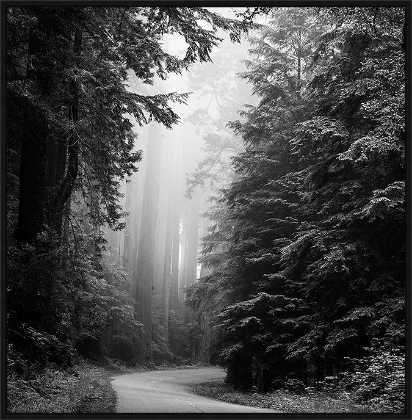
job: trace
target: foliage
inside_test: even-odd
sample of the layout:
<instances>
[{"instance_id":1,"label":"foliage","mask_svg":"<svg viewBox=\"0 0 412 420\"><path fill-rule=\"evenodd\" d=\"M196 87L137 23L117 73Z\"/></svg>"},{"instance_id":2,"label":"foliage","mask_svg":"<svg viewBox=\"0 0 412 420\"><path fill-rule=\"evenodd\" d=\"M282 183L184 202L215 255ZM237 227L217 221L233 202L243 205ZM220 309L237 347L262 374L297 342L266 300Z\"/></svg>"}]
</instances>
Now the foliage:
<instances>
[{"instance_id":1,"label":"foliage","mask_svg":"<svg viewBox=\"0 0 412 420\"><path fill-rule=\"evenodd\" d=\"M27 413L80 413L84 412L93 413L103 413L114 412L115 406L115 394L110 385L110 378L105 370L85 363L76 364L71 370L61 370L54 364L40 370L33 367L29 369L27 365L23 373L16 373L15 363L21 364L21 355L9 348L8 357L7 382L7 410L8 414Z\"/></svg>"},{"instance_id":2,"label":"foliage","mask_svg":"<svg viewBox=\"0 0 412 420\"><path fill-rule=\"evenodd\" d=\"M233 39L238 39L242 27L239 23L224 19L216 14L200 8L148 8L33 7L11 7L7 10L8 52L9 92L11 96L23 97L36 104L46 116L50 131L50 143L63 143L66 153L79 155L73 159L80 168L70 174L78 179L75 187L83 192L94 225L106 223L113 227L120 227L117 223L120 216L118 204L120 180L135 170L141 154L133 152L134 132L132 128L132 117L141 125L153 119L169 127L177 121L178 117L168 105L169 101L184 101L186 94L142 95L127 89L128 69L132 69L137 77L147 84L152 84L156 75L164 79L169 72L180 72L196 60L208 61L212 48L220 41L213 31L219 27L232 32ZM182 60L167 54L161 47L162 36L168 32L183 35L188 45L187 55ZM57 179L57 184L51 185L48 194L48 202L53 202L55 193L63 179ZM11 167L11 155L20 155L19 140L13 139L9 162ZM79 103L72 104L71 83L76 81ZM82 33L80 50L74 50L73 42L76 31ZM67 109L75 105L80 108L77 121ZM207 21L213 28L205 29L198 25L199 18ZM8 118L10 126L15 123L14 118L20 113L16 112ZM27 51L21 59L15 54L19 51ZM10 167L10 176L19 172Z\"/></svg>"},{"instance_id":3,"label":"foliage","mask_svg":"<svg viewBox=\"0 0 412 420\"><path fill-rule=\"evenodd\" d=\"M9 343L14 343L16 351L23 351L28 359L35 359L38 363L43 364L52 361L63 364L70 363L70 343L62 337L70 337L67 320L71 317L72 309L70 295L71 284L66 276L67 272L62 267L63 251L61 247L55 247L55 243L45 234L39 237L34 245L25 245L21 247L11 244L8 250L7 312L8 328L7 332ZM76 278L71 279L76 282Z\"/></svg>"},{"instance_id":4,"label":"foliage","mask_svg":"<svg viewBox=\"0 0 412 420\"><path fill-rule=\"evenodd\" d=\"M325 10L280 8L271 12L272 21L261 29L253 41L248 72L243 73L259 97L259 105L247 107L242 113L245 120L232 122L231 126L243 139L245 150L234 158L235 180L224 193L226 209L220 222L228 221L230 229L216 228L204 258L216 263L214 272L198 286L199 291L210 290L212 296L224 296L216 322L217 336L216 345L220 350L220 363L228 369L227 382L237 387L266 389L275 381L301 381L312 385L345 369L345 357L362 358L373 337L383 338L394 346L402 346L404 342L405 179L404 58L402 39L404 18L402 9L360 8L339 9L337 21L334 8Z\"/></svg>"},{"instance_id":5,"label":"foliage","mask_svg":"<svg viewBox=\"0 0 412 420\"><path fill-rule=\"evenodd\" d=\"M52 361L58 364L70 364L74 349L88 356L103 355L129 361L133 359L138 344L136 337L141 325L135 320L135 303L131 296L131 281L122 270L103 259L102 225L107 225L115 230L124 228L122 220L125 214L119 204L121 182L135 172L142 155L135 148L135 126L144 125L153 120L169 128L180 120L170 104L186 102L188 93L170 92L151 94L149 88L157 78L164 79L171 73L179 74L196 61L209 61L212 49L222 40L215 34L218 29L230 32L231 41L237 41L247 26L200 7L144 7L30 6L19 5L6 7L7 55L7 103L8 239L8 341L31 362L37 360L43 367ZM187 47L185 56L181 58L168 53L163 45L165 34L183 37Z\"/></svg>"},{"instance_id":6,"label":"foliage","mask_svg":"<svg viewBox=\"0 0 412 420\"><path fill-rule=\"evenodd\" d=\"M380 344L375 340L367 350L368 355L360 359L350 359L349 361L351 368L351 372L346 372L343 378L343 385L350 389L355 401L371 406L374 412L387 413L401 413L405 412L406 395L405 392L405 354L404 349Z\"/></svg>"},{"instance_id":7,"label":"foliage","mask_svg":"<svg viewBox=\"0 0 412 420\"><path fill-rule=\"evenodd\" d=\"M305 385L303 382L296 379L290 379L286 380L283 387L287 390L291 392L296 394L300 394L304 392L305 390Z\"/></svg>"},{"instance_id":8,"label":"foliage","mask_svg":"<svg viewBox=\"0 0 412 420\"><path fill-rule=\"evenodd\" d=\"M196 343L196 339L193 336L194 331L193 330L194 325L185 321L183 313L171 310L169 313L169 348L172 353L171 362L178 364L186 363L192 359L192 351L193 347Z\"/></svg>"},{"instance_id":9,"label":"foliage","mask_svg":"<svg viewBox=\"0 0 412 420\"><path fill-rule=\"evenodd\" d=\"M247 39L242 39L241 45L233 45L226 38L213 54L211 63L199 63L192 68L189 74L189 87L197 93L201 108L199 108L188 117L189 121L195 125L205 144L204 148L205 156L193 173L189 174L186 182L188 186L186 195L190 197L196 188L206 189L210 195L215 194L218 189L229 182L233 175L233 171L230 164L231 157L237 153L241 147L241 142L227 126L227 122L236 117L237 110L246 102L250 101L250 90L245 81L237 76L244 67L243 59L246 57Z\"/></svg>"},{"instance_id":10,"label":"foliage","mask_svg":"<svg viewBox=\"0 0 412 420\"><path fill-rule=\"evenodd\" d=\"M94 237L72 226L74 236L65 244L57 245L50 235L42 234L33 245L9 245L8 260L8 293L7 297L8 317L8 340L31 361L35 361L42 365L53 362L59 365L70 364L73 356L73 347L85 355L102 354L128 360L133 358L133 339L139 326L134 317L134 301L131 297L131 282L125 273L117 266L101 261L95 250L96 244Z\"/></svg>"},{"instance_id":11,"label":"foliage","mask_svg":"<svg viewBox=\"0 0 412 420\"><path fill-rule=\"evenodd\" d=\"M404 403L403 349L405 334L405 70L405 9L400 7L353 7L345 8L258 8L245 12L246 21L263 12L271 19L251 38L251 57L242 76L258 98L258 104L247 106L230 126L243 142L242 150L233 160L234 177L211 214L215 223L205 238L202 263L213 270L188 291L188 304L199 311L213 313L215 347L221 364L227 369L227 382L235 388L269 390L275 381L296 391L302 390L302 383L313 385L330 382L353 363L359 367L345 377L359 401L370 403L375 411L402 412ZM33 359L42 366L72 363L74 347L86 354L100 353L130 361L134 354L139 323L135 319L135 303L130 296L130 279L117 267L102 261L101 224L122 229L119 182L135 170L141 154L134 151L133 121L143 125L152 119L170 127L179 120L169 102L184 102L187 94L170 93L150 95L144 87L172 72L179 73L196 60L208 61L213 47L219 42L215 29L229 30L236 40L244 26L201 8L127 7L14 7L7 9L8 134L7 168L9 177L8 202L8 342L24 370ZM209 180L214 187L220 182L218 169L231 173L222 154L236 145L226 129L216 133L205 128L210 153L191 180L192 188ZM180 316L169 314L169 336L174 345L171 352L191 358L199 332L199 323L185 324ZM183 35L188 46L184 59L172 56L162 49L162 36L168 33ZM167 348L159 321L155 329L155 353L162 358ZM142 84L142 92L131 91L126 84L131 71ZM225 78L217 87L212 77L209 92L217 99L226 86ZM31 231L25 236L12 237L22 226ZM371 347L374 338L383 339L386 347ZM30 161L30 151L45 154ZM32 164L38 169L37 177L30 177ZM78 204L77 198L82 197L87 209ZM201 19L209 24L209 30L200 25Z\"/></svg>"},{"instance_id":12,"label":"foliage","mask_svg":"<svg viewBox=\"0 0 412 420\"><path fill-rule=\"evenodd\" d=\"M303 315L306 307L296 289L286 282L283 287L281 272L276 282L271 273L276 273L276 268L280 269L280 249L288 243L297 226L296 211L298 178L286 177L291 168L296 167L296 162L286 141L291 131L302 118L303 107L300 103L302 77L304 77L303 30L305 19L301 11L294 12L295 28L277 30L276 24L281 26L288 11L279 10L273 24L275 28L265 27L261 36L252 39L254 60L248 60L248 71L243 75L253 86L255 93L260 95L259 105L243 110L244 122L238 121L230 125L243 137L246 149L233 160L238 177L226 192L225 197L229 207L228 215L235 228L228 239L223 258L226 276L221 281L225 289L228 302L233 303L220 313L218 324L221 361L229 370L228 381L236 386L243 381L236 372L243 365L245 380L244 387L249 388L254 383L265 389L274 375L285 375L284 369L289 369L284 363L286 348L293 327L297 331L303 328L291 318ZM286 46L295 46L294 57L285 50ZM286 238L275 243L274 238ZM294 38L301 30L300 38Z\"/></svg>"},{"instance_id":13,"label":"foliage","mask_svg":"<svg viewBox=\"0 0 412 420\"><path fill-rule=\"evenodd\" d=\"M245 28L241 23L223 18L203 8L118 7L11 7L7 9L8 55L8 94L28 99L46 116L51 137L48 141L67 148L70 164L65 175L49 191L52 205L51 212L60 212L76 179L91 208L90 215L99 222L117 228L122 213L117 204L119 196L119 182L137 169L140 153L134 151L133 121L142 126L153 119L169 128L180 119L172 110L170 102L184 102L188 94L175 92L152 95L131 91L127 85L130 70L144 84L153 84L155 77L166 78L168 73L179 73L197 60L209 61L212 48L221 41L213 31L219 28L229 31L233 40L237 40ZM163 34L181 35L187 43L186 56L181 59L167 53L162 46ZM200 20L208 22L212 29L204 29L199 24ZM16 117L10 117L11 125ZM17 55L19 51L26 54Z\"/></svg>"},{"instance_id":14,"label":"foliage","mask_svg":"<svg viewBox=\"0 0 412 420\"><path fill-rule=\"evenodd\" d=\"M169 349L169 343L167 339L167 335L165 332L165 328L162 324L162 313L161 308L155 306L152 313L152 354L153 362L157 364L163 362L173 360L173 355Z\"/></svg>"},{"instance_id":15,"label":"foliage","mask_svg":"<svg viewBox=\"0 0 412 420\"><path fill-rule=\"evenodd\" d=\"M298 394L286 390L282 390L265 393L260 393L255 390L247 391L241 391L228 384L218 381L212 381L197 385L192 388L192 392L210 398L232 403L273 410L279 413L369 413L373 411L366 405L358 404L351 399L348 394L341 393L340 397L329 395L323 392L311 392Z\"/></svg>"}]
</instances>

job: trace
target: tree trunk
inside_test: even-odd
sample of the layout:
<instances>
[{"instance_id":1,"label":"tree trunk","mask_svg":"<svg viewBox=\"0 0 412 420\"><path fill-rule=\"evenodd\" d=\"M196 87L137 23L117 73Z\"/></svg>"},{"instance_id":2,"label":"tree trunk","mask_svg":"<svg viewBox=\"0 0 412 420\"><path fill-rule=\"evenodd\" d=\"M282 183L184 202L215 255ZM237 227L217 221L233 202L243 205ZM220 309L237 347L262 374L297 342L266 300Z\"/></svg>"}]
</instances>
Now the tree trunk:
<instances>
[{"instance_id":1,"label":"tree trunk","mask_svg":"<svg viewBox=\"0 0 412 420\"><path fill-rule=\"evenodd\" d=\"M22 139L22 146L20 174L19 206L17 227L15 233L16 239L21 242L33 243L37 235L42 230L44 221L45 189L45 182L46 161L48 129L47 124L47 119L43 111L38 107L34 105L26 98L10 99L15 101L23 116ZM10 120L8 115L8 124Z\"/></svg>"},{"instance_id":2,"label":"tree trunk","mask_svg":"<svg viewBox=\"0 0 412 420\"><path fill-rule=\"evenodd\" d=\"M126 219L125 244L125 253L127 260L127 272L131 275L137 271L137 260L139 249L139 245L141 229L142 214L144 195L145 176L147 169L147 159L143 158L140 164L138 173L133 174L131 181L127 186L127 193L130 197L129 203L127 205L126 209L129 213ZM147 156L147 141L149 136L147 129L143 129L139 135L140 139L144 139L145 143L139 146L143 152L143 156ZM126 231L128 235L128 237L126 241Z\"/></svg>"},{"instance_id":3,"label":"tree trunk","mask_svg":"<svg viewBox=\"0 0 412 420\"><path fill-rule=\"evenodd\" d=\"M68 163L65 176L53 201L51 219L57 232L60 234L64 206L70 195L77 177L79 161L79 139L76 133L75 126L79 120L79 112L80 84L75 75L70 81L69 88L70 97L69 106L69 120L73 125L73 132L68 141ZM82 33L78 28L75 31L73 46L73 51L76 62L80 59L82 40Z\"/></svg>"},{"instance_id":4,"label":"tree trunk","mask_svg":"<svg viewBox=\"0 0 412 420\"><path fill-rule=\"evenodd\" d=\"M251 356L243 355L245 356L236 355L233 359L231 364L228 366L226 380L227 383L233 385L235 389L248 390L252 387L253 383L252 360Z\"/></svg>"},{"instance_id":5,"label":"tree trunk","mask_svg":"<svg viewBox=\"0 0 412 420\"><path fill-rule=\"evenodd\" d=\"M180 216L178 207L175 198L174 207L174 220L173 227L172 250L172 264L171 271L170 294L170 302L169 309L176 311L178 307L178 287L179 271L180 239L180 235L179 231L180 225Z\"/></svg>"},{"instance_id":6,"label":"tree trunk","mask_svg":"<svg viewBox=\"0 0 412 420\"><path fill-rule=\"evenodd\" d=\"M187 236L186 259L186 268L185 273L184 288L188 288L196 281L197 277L197 262L198 248L199 214L199 194L195 194L190 201L189 208L188 222L187 229L188 229Z\"/></svg>"},{"instance_id":7,"label":"tree trunk","mask_svg":"<svg viewBox=\"0 0 412 420\"><path fill-rule=\"evenodd\" d=\"M200 320L200 325L202 333L200 337L200 361L209 365L210 361L210 354L211 334L212 330L211 329L211 319L209 311L205 310L201 315Z\"/></svg>"},{"instance_id":8,"label":"tree trunk","mask_svg":"<svg viewBox=\"0 0 412 420\"><path fill-rule=\"evenodd\" d=\"M165 267L165 257L166 247L165 247L167 231L169 204L170 178L163 173L159 173L159 190L158 211L158 215L156 227L155 252L156 259L155 260L155 269L154 294L156 297L160 308L164 289ZM164 158L166 144L162 148L162 156L158 156L158 159ZM161 166L166 162L162 159Z\"/></svg>"},{"instance_id":9,"label":"tree trunk","mask_svg":"<svg viewBox=\"0 0 412 420\"><path fill-rule=\"evenodd\" d=\"M177 195L178 171L178 166L176 160L178 150L175 146L175 144L171 142L170 158L171 158L170 170L168 174L169 181L168 186L167 225L166 230L164 259L163 280L162 303L162 309L163 313L162 324L165 329L167 343L168 341L168 332L169 312L171 296L171 279L172 279L174 247L176 224L178 225L179 221L174 214L177 212L177 203L178 199ZM177 252L178 250L178 235L177 237Z\"/></svg>"},{"instance_id":10,"label":"tree trunk","mask_svg":"<svg viewBox=\"0 0 412 420\"><path fill-rule=\"evenodd\" d=\"M137 260L137 267L133 277L135 280L135 290L136 310L137 320L143 324L144 328L139 337L139 344L137 356L138 361L142 363L152 358L152 296L154 281L155 245L154 241L155 235L156 220L158 197L158 184L159 158L162 141L162 136L159 124L153 124L149 131L149 139L147 157L147 169L145 177L141 226Z\"/></svg>"},{"instance_id":11,"label":"tree trunk","mask_svg":"<svg viewBox=\"0 0 412 420\"><path fill-rule=\"evenodd\" d=\"M167 222L165 245L164 261L163 278L162 301L162 315L161 324L165 329L166 339L168 342L168 316L169 310L170 288L172 255L173 237L173 222L174 216L172 211L173 201L173 191L174 190L170 189L169 194L169 210Z\"/></svg>"},{"instance_id":12,"label":"tree trunk","mask_svg":"<svg viewBox=\"0 0 412 420\"><path fill-rule=\"evenodd\" d=\"M48 132L48 124L45 111L33 103L26 97L18 97L10 92L7 107L7 126L8 136L18 136L21 143L19 200L18 220L15 235L16 239L20 242L32 243L43 227L44 221L46 161ZM38 28L31 28L28 44L27 77L38 89L40 94L49 94L42 82L50 79L50 71L44 69L40 66L30 66L29 63L36 60L41 61L44 48L44 42L40 34L43 28L40 23ZM18 126L19 122L22 126L20 130Z\"/></svg>"}]
</instances>

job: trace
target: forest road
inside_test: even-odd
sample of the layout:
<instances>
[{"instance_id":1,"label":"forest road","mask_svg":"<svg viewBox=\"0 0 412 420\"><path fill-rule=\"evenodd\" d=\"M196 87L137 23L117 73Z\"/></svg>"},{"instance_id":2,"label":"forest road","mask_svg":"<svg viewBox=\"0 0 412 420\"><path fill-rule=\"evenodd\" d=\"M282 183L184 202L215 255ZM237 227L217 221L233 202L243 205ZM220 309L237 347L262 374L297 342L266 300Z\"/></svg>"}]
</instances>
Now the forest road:
<instances>
[{"instance_id":1,"label":"forest road","mask_svg":"<svg viewBox=\"0 0 412 420\"><path fill-rule=\"evenodd\" d=\"M225 377L224 370L217 368L195 368L189 369L141 372L116 376L112 382L112 386L117 395L116 413L123 413L275 413L275 411L222 402L206 398L189 392L188 387L202 382Z\"/></svg>"}]
</instances>

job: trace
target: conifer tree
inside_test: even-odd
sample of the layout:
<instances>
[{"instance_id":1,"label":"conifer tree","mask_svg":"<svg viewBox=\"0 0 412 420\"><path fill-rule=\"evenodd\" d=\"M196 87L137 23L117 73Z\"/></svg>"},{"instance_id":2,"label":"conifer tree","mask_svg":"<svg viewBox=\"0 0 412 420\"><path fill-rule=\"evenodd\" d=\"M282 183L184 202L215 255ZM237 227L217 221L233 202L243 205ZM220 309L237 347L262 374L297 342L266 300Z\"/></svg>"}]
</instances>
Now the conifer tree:
<instances>
[{"instance_id":1,"label":"conifer tree","mask_svg":"<svg viewBox=\"0 0 412 420\"><path fill-rule=\"evenodd\" d=\"M216 276L210 275L209 282L224 290L226 307L219 313L217 345L220 349L220 362L228 369L227 381L235 386L249 388L254 384L265 390L276 379L296 378L310 383L346 369L345 357L361 357L374 336L394 345L402 345L404 337L405 177L404 62L403 37L405 11L401 8L332 8L319 11L311 9L280 9L273 12L273 21L262 30L255 42L250 69L245 75L259 96L259 104L244 111L246 122L236 122L231 125L243 138L245 151L235 158L236 179L224 195L229 209L225 216L234 231L222 238ZM210 248L212 258L219 247L218 243Z\"/></svg>"},{"instance_id":2,"label":"conifer tree","mask_svg":"<svg viewBox=\"0 0 412 420\"><path fill-rule=\"evenodd\" d=\"M286 347L294 333L295 329L302 328L298 322L292 323L291 318L304 314L305 305L300 296L297 285L287 281L281 273L280 257L282 248L289 243L298 225L297 214L299 177L292 173L298 169L298 162L292 153L290 141L296 125L308 114L303 83L307 76L310 43L319 32L314 19L306 10L280 9L273 14L273 19L252 42L254 48L250 51L254 59L248 62L248 71L243 75L252 85L260 100L256 107L250 107L243 112L246 122L234 122L232 126L243 138L246 150L233 160L238 178L225 195L230 208L234 227L225 263L231 270L223 286L228 290L228 308L222 311L219 327L221 348L221 361L228 369L228 382L249 389L253 382L266 389L270 377L285 376L291 368L286 362Z\"/></svg>"},{"instance_id":3,"label":"conifer tree","mask_svg":"<svg viewBox=\"0 0 412 420\"><path fill-rule=\"evenodd\" d=\"M311 229L301 229L294 242L285 249L282 256L287 271L292 278L304 280L303 290L306 301L312 304L312 327L290 347L290 358L312 355L318 362L318 369L330 374L338 372L344 368L344 356L360 356L373 337L380 337L394 345L403 344L404 303L405 211L404 182L405 178L404 53L402 46L403 10L396 8L391 9L354 8L343 11L337 16L330 12L341 24L326 33L319 44L313 65L314 76L309 87L315 111L314 117L300 124L294 142L296 155L309 157L306 163L308 175L302 186L304 193L302 204L303 217L312 224ZM293 267L293 261L301 261L300 267Z\"/></svg>"}]
</instances>

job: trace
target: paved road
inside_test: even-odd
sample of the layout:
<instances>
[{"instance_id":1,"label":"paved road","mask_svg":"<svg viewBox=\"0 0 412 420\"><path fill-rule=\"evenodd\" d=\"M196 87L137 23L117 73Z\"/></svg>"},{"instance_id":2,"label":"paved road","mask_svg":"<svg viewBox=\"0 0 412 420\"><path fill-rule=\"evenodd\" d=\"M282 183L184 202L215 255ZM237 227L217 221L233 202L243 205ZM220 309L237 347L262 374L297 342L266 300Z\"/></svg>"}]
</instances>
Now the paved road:
<instances>
[{"instance_id":1,"label":"paved road","mask_svg":"<svg viewBox=\"0 0 412 420\"><path fill-rule=\"evenodd\" d=\"M116 408L116 413L273 413L274 411L227 403L210 399L189 393L187 389L192 385L211 380L224 377L224 371L218 368L196 368L179 370L140 372L113 377L112 385L118 396Z\"/></svg>"}]
</instances>

